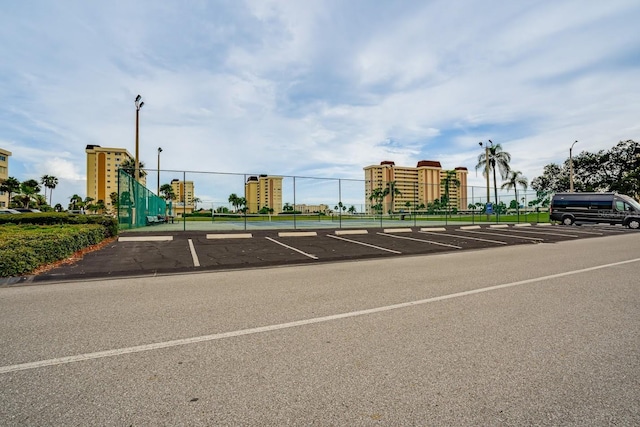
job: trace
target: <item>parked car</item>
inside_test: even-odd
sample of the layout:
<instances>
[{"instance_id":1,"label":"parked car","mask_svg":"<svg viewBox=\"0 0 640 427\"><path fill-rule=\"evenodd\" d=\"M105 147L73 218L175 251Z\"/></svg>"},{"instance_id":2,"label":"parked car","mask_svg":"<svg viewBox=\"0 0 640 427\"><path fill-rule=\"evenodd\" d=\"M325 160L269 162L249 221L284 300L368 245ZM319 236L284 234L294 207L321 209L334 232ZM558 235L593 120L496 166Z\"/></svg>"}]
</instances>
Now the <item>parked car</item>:
<instances>
[{"instance_id":1,"label":"parked car","mask_svg":"<svg viewBox=\"0 0 640 427\"><path fill-rule=\"evenodd\" d=\"M18 210L6 208L0 208L0 214L19 214L22 213L18 211Z\"/></svg>"},{"instance_id":2,"label":"parked car","mask_svg":"<svg viewBox=\"0 0 640 427\"><path fill-rule=\"evenodd\" d=\"M601 193L585 192L583 193L556 193L553 197L550 208L550 220L559 221L565 225L570 225L588 222L595 223L608 223L612 225L619 224L635 229L640 228L640 203L625 195L614 193Z\"/></svg>"},{"instance_id":3,"label":"parked car","mask_svg":"<svg viewBox=\"0 0 640 427\"><path fill-rule=\"evenodd\" d=\"M21 213L41 213L41 211L37 209L29 208L13 208L13 210L15 210Z\"/></svg>"}]
</instances>

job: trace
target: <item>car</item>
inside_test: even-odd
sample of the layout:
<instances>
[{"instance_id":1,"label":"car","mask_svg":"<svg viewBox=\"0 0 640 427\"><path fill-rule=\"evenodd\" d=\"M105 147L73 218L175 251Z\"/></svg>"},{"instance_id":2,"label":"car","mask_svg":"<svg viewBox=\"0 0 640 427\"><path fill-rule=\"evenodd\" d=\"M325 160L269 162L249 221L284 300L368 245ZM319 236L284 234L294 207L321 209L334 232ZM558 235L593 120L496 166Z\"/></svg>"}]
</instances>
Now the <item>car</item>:
<instances>
[{"instance_id":1,"label":"car","mask_svg":"<svg viewBox=\"0 0 640 427\"><path fill-rule=\"evenodd\" d=\"M640 228L640 203L628 196L616 193L578 192L576 193L556 193L552 199L550 209L550 220L560 222L564 225L568 225L584 223L608 223L612 225L619 224L634 229Z\"/></svg>"},{"instance_id":2,"label":"car","mask_svg":"<svg viewBox=\"0 0 640 427\"><path fill-rule=\"evenodd\" d=\"M0 208L0 214L19 214L22 213L18 211L18 210L6 208Z\"/></svg>"},{"instance_id":3,"label":"car","mask_svg":"<svg viewBox=\"0 0 640 427\"><path fill-rule=\"evenodd\" d=\"M15 210L21 213L41 213L41 211L37 209L31 208L13 208L13 210Z\"/></svg>"}]
</instances>

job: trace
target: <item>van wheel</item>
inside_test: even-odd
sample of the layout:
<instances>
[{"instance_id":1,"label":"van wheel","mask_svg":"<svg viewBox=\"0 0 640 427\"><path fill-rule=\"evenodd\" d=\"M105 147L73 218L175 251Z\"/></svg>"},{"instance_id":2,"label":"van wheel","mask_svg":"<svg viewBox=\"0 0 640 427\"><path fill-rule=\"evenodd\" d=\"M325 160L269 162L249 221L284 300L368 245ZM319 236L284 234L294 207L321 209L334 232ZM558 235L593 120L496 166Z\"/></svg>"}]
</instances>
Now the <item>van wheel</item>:
<instances>
[{"instance_id":1,"label":"van wheel","mask_svg":"<svg viewBox=\"0 0 640 427\"><path fill-rule=\"evenodd\" d=\"M634 219L633 219L629 221L628 226L631 229L636 229L640 228L640 220Z\"/></svg>"},{"instance_id":2,"label":"van wheel","mask_svg":"<svg viewBox=\"0 0 640 427\"><path fill-rule=\"evenodd\" d=\"M562 223L567 226L571 225L574 223L574 219L573 218L569 216L566 216L562 218Z\"/></svg>"}]
</instances>

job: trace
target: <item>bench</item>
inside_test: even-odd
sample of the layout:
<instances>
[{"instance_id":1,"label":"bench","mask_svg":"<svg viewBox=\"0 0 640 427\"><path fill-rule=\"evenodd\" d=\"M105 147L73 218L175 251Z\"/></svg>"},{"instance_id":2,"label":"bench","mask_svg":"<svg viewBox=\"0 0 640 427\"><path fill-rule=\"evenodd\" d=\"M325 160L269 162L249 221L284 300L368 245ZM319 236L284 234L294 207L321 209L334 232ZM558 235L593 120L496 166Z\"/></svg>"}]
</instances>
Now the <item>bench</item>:
<instances>
[{"instance_id":1,"label":"bench","mask_svg":"<svg viewBox=\"0 0 640 427\"><path fill-rule=\"evenodd\" d=\"M146 223L147 225L151 225L163 223L165 222L165 220L163 216L155 215L150 215L146 216Z\"/></svg>"}]
</instances>

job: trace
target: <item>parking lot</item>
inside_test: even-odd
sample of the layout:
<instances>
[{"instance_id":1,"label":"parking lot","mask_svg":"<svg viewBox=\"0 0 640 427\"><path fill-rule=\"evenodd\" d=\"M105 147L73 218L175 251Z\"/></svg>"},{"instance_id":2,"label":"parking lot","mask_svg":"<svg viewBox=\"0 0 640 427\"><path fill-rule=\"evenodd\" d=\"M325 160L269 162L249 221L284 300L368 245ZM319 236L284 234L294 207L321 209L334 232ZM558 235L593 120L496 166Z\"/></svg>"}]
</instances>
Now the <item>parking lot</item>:
<instances>
[{"instance_id":1,"label":"parking lot","mask_svg":"<svg viewBox=\"0 0 640 427\"><path fill-rule=\"evenodd\" d=\"M556 226L548 224L517 224L513 225L488 225L362 229L286 231L264 230L249 232L227 232L209 233L201 231L179 232L122 233L116 242L98 251L86 255L75 263L61 266L39 275L30 277L27 281L62 280L97 277L101 278L134 275L147 275L227 269L351 260L381 257L427 254L515 245L550 243L576 239L595 238L623 233L634 233L638 231L614 226L599 225L593 226Z\"/></svg>"}]
</instances>

